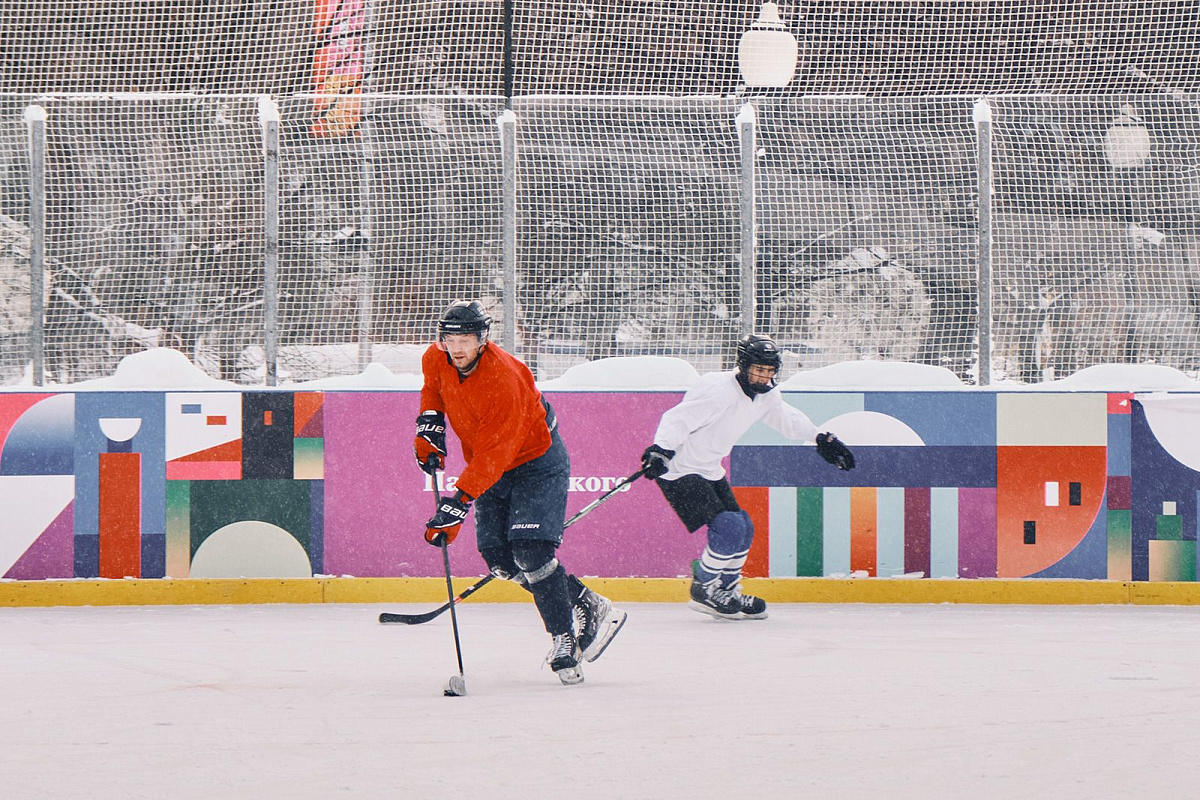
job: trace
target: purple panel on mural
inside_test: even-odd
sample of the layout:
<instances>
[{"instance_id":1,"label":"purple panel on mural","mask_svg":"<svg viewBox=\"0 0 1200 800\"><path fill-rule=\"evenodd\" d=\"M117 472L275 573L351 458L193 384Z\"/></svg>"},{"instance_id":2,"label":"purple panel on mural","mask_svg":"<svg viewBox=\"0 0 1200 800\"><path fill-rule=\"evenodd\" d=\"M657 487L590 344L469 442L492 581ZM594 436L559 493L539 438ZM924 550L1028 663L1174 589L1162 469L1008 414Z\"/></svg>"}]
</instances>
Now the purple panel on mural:
<instances>
[{"instance_id":1,"label":"purple panel on mural","mask_svg":"<svg viewBox=\"0 0 1200 800\"><path fill-rule=\"evenodd\" d=\"M905 548L904 565L905 572L911 574L922 573L928 578L931 570L931 543L930 539L931 497L929 488L905 488L905 510L904 533Z\"/></svg>"},{"instance_id":2,"label":"purple panel on mural","mask_svg":"<svg viewBox=\"0 0 1200 800\"><path fill-rule=\"evenodd\" d=\"M325 394L324 417L325 450L324 519L324 569L327 574L366 577L395 576L436 576L443 573L440 552L423 541L424 524L434 512L433 490L426 490L426 476L418 469L412 456L415 419L418 413L419 394L415 392L330 392ZM459 575L484 574L485 568L473 545L473 521L468 521L451 555L454 572ZM461 446L452 433L448 437L447 474L456 478L463 466Z\"/></svg>"},{"instance_id":3,"label":"purple panel on mural","mask_svg":"<svg viewBox=\"0 0 1200 800\"><path fill-rule=\"evenodd\" d=\"M16 580L61 579L75 577L74 530L74 503L70 502L65 508L24 553L3 577Z\"/></svg>"},{"instance_id":4,"label":"purple panel on mural","mask_svg":"<svg viewBox=\"0 0 1200 800\"><path fill-rule=\"evenodd\" d=\"M991 488L960 488L959 493L959 578L997 577L997 541L996 490Z\"/></svg>"},{"instance_id":5,"label":"purple panel on mural","mask_svg":"<svg viewBox=\"0 0 1200 800\"><path fill-rule=\"evenodd\" d=\"M327 574L365 576L438 576L442 571L439 551L425 544L421 533L434 508L433 492L411 458L414 420L418 412L419 393L344 393L326 392L324 409L325 467L324 569ZM560 553L569 570L579 575L682 576L703 546L702 537L688 535L653 483L639 479L630 490L612 498L569 530ZM569 516L640 467L640 453L651 440L662 412L679 401L680 393L622 393L617 403L612 393L548 393L572 461L572 488L567 505ZM459 575L484 574L485 567L474 546L474 523L470 518L451 553L454 572ZM448 434L448 479L456 479L463 467L461 447L451 428Z\"/></svg>"},{"instance_id":6,"label":"purple panel on mural","mask_svg":"<svg viewBox=\"0 0 1200 800\"><path fill-rule=\"evenodd\" d=\"M656 484L639 478L627 492L619 493L567 530L560 552L567 570L582 576L674 577L688 574L691 561L700 554L705 542L703 530L691 536L664 499ZM568 497L568 518L599 496L607 489L640 468L640 454L651 442L662 413L679 402L682 393L642 393L547 393L546 397L554 407L572 463L572 489Z\"/></svg>"},{"instance_id":7,"label":"purple panel on mural","mask_svg":"<svg viewBox=\"0 0 1200 800\"><path fill-rule=\"evenodd\" d=\"M1131 476L1116 476L1110 475L1107 479L1108 510L1129 510L1131 506Z\"/></svg>"}]
</instances>

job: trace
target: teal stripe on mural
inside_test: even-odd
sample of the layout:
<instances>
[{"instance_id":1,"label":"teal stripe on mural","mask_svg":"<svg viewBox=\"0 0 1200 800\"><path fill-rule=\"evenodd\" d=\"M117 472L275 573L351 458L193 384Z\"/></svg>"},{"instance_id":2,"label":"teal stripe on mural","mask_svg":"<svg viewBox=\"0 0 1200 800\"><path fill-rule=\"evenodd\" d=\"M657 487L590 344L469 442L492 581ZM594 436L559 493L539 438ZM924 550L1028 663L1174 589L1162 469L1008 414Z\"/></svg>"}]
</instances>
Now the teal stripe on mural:
<instances>
[{"instance_id":1,"label":"teal stripe on mural","mask_svg":"<svg viewBox=\"0 0 1200 800\"><path fill-rule=\"evenodd\" d=\"M1131 580L1132 562L1131 510L1108 510L1107 515L1107 579L1127 581Z\"/></svg>"},{"instance_id":2,"label":"teal stripe on mural","mask_svg":"<svg viewBox=\"0 0 1200 800\"><path fill-rule=\"evenodd\" d=\"M174 578L189 578L191 557L190 540L190 481L166 481L166 504L165 577Z\"/></svg>"},{"instance_id":3,"label":"teal stripe on mural","mask_svg":"<svg viewBox=\"0 0 1200 800\"><path fill-rule=\"evenodd\" d=\"M882 577L892 577L904 574L905 543L904 534L905 508L905 489L901 487L879 487L877 491L877 576Z\"/></svg>"},{"instance_id":4,"label":"teal stripe on mural","mask_svg":"<svg viewBox=\"0 0 1200 800\"><path fill-rule=\"evenodd\" d=\"M819 487L803 487L796 490L796 576L817 577L823 576L823 489Z\"/></svg>"},{"instance_id":5,"label":"teal stripe on mural","mask_svg":"<svg viewBox=\"0 0 1200 800\"><path fill-rule=\"evenodd\" d=\"M823 499L823 574L827 576L832 575L848 575L851 570L851 538L850 487L825 487Z\"/></svg>"},{"instance_id":6,"label":"teal stripe on mural","mask_svg":"<svg viewBox=\"0 0 1200 800\"><path fill-rule=\"evenodd\" d=\"M1161 540L1172 540L1177 541L1182 540L1182 517L1178 515L1158 515L1156 519L1156 539Z\"/></svg>"},{"instance_id":7,"label":"teal stripe on mural","mask_svg":"<svg viewBox=\"0 0 1200 800\"><path fill-rule=\"evenodd\" d=\"M931 511L930 516L931 578L958 577L958 535L959 529L958 488L932 488L930 494Z\"/></svg>"},{"instance_id":8,"label":"teal stripe on mural","mask_svg":"<svg viewBox=\"0 0 1200 800\"><path fill-rule=\"evenodd\" d=\"M790 487L771 487L768 491L769 515L769 563L768 572L771 577L791 577L797 575L797 489Z\"/></svg>"}]
</instances>

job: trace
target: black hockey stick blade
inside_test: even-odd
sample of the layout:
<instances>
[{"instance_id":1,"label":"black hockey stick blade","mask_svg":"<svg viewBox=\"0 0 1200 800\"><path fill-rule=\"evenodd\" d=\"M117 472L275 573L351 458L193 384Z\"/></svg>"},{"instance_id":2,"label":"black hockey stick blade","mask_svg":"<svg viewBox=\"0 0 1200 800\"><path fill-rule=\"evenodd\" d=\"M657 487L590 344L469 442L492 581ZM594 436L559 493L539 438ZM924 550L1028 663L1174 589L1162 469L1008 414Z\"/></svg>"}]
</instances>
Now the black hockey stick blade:
<instances>
[{"instance_id":1,"label":"black hockey stick blade","mask_svg":"<svg viewBox=\"0 0 1200 800\"><path fill-rule=\"evenodd\" d=\"M450 609L452 603L448 602L433 610L421 614L380 613L379 622L386 624L402 624L413 625L428 622L436 618ZM462 601L494 579L494 575L488 574L462 592L452 600L456 604Z\"/></svg>"}]
</instances>

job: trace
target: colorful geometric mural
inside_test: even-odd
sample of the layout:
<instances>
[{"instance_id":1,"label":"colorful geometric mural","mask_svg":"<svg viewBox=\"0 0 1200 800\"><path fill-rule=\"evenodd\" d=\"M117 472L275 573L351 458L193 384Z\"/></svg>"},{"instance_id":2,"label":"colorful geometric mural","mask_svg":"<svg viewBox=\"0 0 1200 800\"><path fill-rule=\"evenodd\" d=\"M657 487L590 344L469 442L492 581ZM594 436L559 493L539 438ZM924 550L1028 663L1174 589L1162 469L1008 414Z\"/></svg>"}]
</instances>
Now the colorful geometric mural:
<instances>
[{"instance_id":1,"label":"colorful geometric mural","mask_svg":"<svg viewBox=\"0 0 1200 800\"><path fill-rule=\"evenodd\" d=\"M75 402L73 395L25 394L0 393L0 505L4 510L4 523L0 528L0 576L21 579L51 576L68 577L73 574L73 543L68 536L72 528L75 487L73 452Z\"/></svg>"},{"instance_id":2,"label":"colorful geometric mural","mask_svg":"<svg viewBox=\"0 0 1200 800\"><path fill-rule=\"evenodd\" d=\"M1194 581L1200 448L1179 443L1200 426L1200 396L1180 395L1153 399L1157 436L1139 402L1129 393L786 393L786 399L853 447L860 468L848 473L832 473L811 448L795 447L763 427L746 435L731 457L731 481L738 487L768 487L769 575L829 575L967 577L1058 577ZM896 419L889 427L854 412L873 412ZM904 429L913 431L916 441L901 442Z\"/></svg>"},{"instance_id":3,"label":"colorful geometric mural","mask_svg":"<svg viewBox=\"0 0 1200 800\"><path fill-rule=\"evenodd\" d=\"M834 470L808 445L792 443L761 424L748 431L728 459L729 480L757 530L745 570L750 576L1010 577L1196 581L1200 489L1200 394L965 392L787 392L784 398L852 446L859 467L847 473ZM413 465L411 451L417 392L219 392L0 393L0 500L7 512L0 530L0 575L7 578L148 577L436 576L442 572L440 553L419 535L433 507L433 481ZM567 532L561 555L577 574L622 577L683 576L705 542L703 532L688 535L651 481L640 481ZM548 392L572 460L569 515L634 471L662 413L680 400L679 392ZM470 544L474 524L469 520L451 558L457 575L482 575L485 565ZM461 447L450 430L450 456L438 489L451 492L462 465Z\"/></svg>"}]
</instances>

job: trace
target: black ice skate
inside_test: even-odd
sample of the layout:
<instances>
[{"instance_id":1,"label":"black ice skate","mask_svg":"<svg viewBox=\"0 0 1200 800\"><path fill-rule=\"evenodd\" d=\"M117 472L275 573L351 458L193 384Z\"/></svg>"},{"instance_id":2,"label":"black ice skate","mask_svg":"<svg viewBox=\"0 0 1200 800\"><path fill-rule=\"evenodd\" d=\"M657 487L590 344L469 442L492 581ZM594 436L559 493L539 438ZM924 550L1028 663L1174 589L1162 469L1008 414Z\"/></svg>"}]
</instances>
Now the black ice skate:
<instances>
[{"instance_id":1,"label":"black ice skate","mask_svg":"<svg viewBox=\"0 0 1200 800\"><path fill-rule=\"evenodd\" d=\"M765 619L768 615L766 602L759 597L741 593L740 584L735 584L731 589L732 594L735 601L739 606L742 618L751 619Z\"/></svg>"},{"instance_id":2,"label":"black ice skate","mask_svg":"<svg viewBox=\"0 0 1200 800\"><path fill-rule=\"evenodd\" d=\"M733 591L720 587L720 578L715 578L705 583L693 577L690 590L690 600L687 606L692 609L719 619L729 619L734 620L742 618L742 608Z\"/></svg>"},{"instance_id":3,"label":"black ice skate","mask_svg":"<svg viewBox=\"0 0 1200 800\"><path fill-rule=\"evenodd\" d=\"M581 652L577 641L571 632L554 635L551 650L547 656L546 661L564 685L571 685L583 682L584 678L582 670L579 665Z\"/></svg>"},{"instance_id":4,"label":"black ice skate","mask_svg":"<svg viewBox=\"0 0 1200 800\"><path fill-rule=\"evenodd\" d=\"M606 598L589 589L585 589L583 593L574 603L573 610L578 642L583 659L589 662L595 661L602 654L625 623L627 616L626 612L613 608L611 602Z\"/></svg>"}]
</instances>

